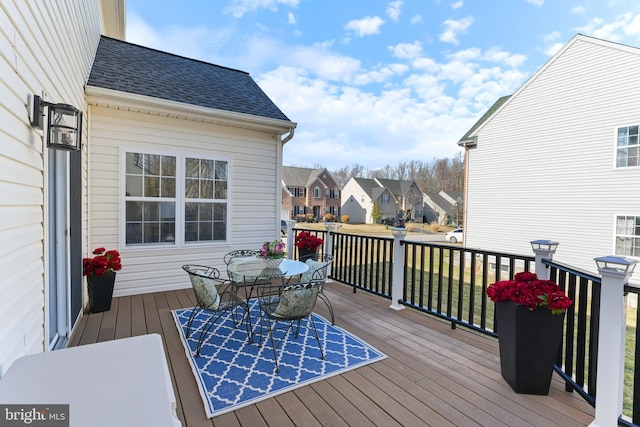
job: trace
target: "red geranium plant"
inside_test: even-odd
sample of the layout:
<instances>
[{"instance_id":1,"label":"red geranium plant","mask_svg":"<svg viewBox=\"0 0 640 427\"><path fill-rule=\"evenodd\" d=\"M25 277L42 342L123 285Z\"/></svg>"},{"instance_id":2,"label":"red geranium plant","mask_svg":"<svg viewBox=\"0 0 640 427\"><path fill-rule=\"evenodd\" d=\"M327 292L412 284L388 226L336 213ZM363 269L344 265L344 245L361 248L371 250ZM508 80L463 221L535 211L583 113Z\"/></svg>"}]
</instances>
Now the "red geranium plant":
<instances>
[{"instance_id":1,"label":"red geranium plant","mask_svg":"<svg viewBox=\"0 0 640 427\"><path fill-rule=\"evenodd\" d=\"M98 247L93 251L94 257L87 258L83 258L83 275L89 276L96 275L100 276L109 272L121 270L122 266L119 252L116 250L107 250L103 247Z\"/></svg>"},{"instance_id":2,"label":"red geranium plant","mask_svg":"<svg viewBox=\"0 0 640 427\"><path fill-rule=\"evenodd\" d=\"M533 311L536 307L547 307L554 314L561 315L572 305L573 301L566 296L562 288L552 281L548 280L540 280L535 273L527 272L522 272L515 275L513 280L495 282L488 287L486 293L493 302L506 301L511 301L516 304L523 305Z\"/></svg>"},{"instance_id":3,"label":"red geranium plant","mask_svg":"<svg viewBox=\"0 0 640 427\"><path fill-rule=\"evenodd\" d=\"M296 236L294 246L300 249L307 249L312 251L316 251L318 247L323 244L323 239L319 238L311 233L306 231L302 231Z\"/></svg>"}]
</instances>

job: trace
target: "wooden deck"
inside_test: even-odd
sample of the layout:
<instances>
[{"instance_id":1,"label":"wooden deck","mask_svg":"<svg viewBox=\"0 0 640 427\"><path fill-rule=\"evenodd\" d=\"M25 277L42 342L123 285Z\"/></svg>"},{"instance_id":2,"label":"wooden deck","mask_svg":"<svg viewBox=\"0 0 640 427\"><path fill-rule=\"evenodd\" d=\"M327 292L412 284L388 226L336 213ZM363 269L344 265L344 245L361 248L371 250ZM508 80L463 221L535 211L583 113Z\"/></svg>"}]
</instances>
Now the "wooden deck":
<instances>
[{"instance_id":1,"label":"wooden deck","mask_svg":"<svg viewBox=\"0 0 640 427\"><path fill-rule=\"evenodd\" d=\"M79 323L71 339L71 345L80 345L156 332L162 335L178 405L178 415L184 426L382 426L558 426L567 427L588 425L593 419L594 410L575 393L565 393L563 384L555 374L549 396L520 395L513 392L500 376L497 341L460 328L452 330L448 324L410 309L396 311L389 309L390 301L361 291L353 295L351 288L338 283L329 283L325 291L333 303L336 313L336 325L348 330L388 355L386 359L211 419L206 418L201 398L169 310L194 306L195 300L192 290L184 290L115 298L109 312L85 315ZM325 306L319 301L317 311L326 317Z\"/></svg>"}]
</instances>

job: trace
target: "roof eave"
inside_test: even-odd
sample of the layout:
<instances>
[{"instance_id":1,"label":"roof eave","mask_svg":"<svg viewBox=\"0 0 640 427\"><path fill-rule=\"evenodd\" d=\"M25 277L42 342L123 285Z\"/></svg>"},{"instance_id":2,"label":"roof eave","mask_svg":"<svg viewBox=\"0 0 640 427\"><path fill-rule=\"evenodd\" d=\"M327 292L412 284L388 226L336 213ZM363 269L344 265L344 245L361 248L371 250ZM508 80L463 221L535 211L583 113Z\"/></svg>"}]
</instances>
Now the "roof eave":
<instances>
[{"instance_id":1,"label":"roof eave","mask_svg":"<svg viewBox=\"0 0 640 427\"><path fill-rule=\"evenodd\" d=\"M281 135L290 132L297 127L297 123L289 121L205 107L120 91L87 85L85 89L88 104L110 108L114 108L147 114L202 122L274 133Z\"/></svg>"}]
</instances>

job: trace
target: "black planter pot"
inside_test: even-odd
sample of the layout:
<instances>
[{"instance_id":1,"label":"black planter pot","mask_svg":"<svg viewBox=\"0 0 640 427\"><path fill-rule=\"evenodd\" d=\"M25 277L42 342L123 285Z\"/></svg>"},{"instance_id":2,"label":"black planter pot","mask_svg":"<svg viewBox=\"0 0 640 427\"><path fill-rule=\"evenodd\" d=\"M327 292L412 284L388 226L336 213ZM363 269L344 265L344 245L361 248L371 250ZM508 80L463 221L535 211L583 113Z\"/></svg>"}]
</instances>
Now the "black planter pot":
<instances>
[{"instance_id":1,"label":"black planter pot","mask_svg":"<svg viewBox=\"0 0 640 427\"><path fill-rule=\"evenodd\" d=\"M97 313L111 310L111 305L116 275L116 272L109 272L102 275L95 275L87 276L90 312Z\"/></svg>"},{"instance_id":2,"label":"black planter pot","mask_svg":"<svg viewBox=\"0 0 640 427\"><path fill-rule=\"evenodd\" d=\"M306 248L299 248L298 250L298 254L299 260L304 262L306 260L311 258L316 255L316 251Z\"/></svg>"},{"instance_id":3,"label":"black planter pot","mask_svg":"<svg viewBox=\"0 0 640 427\"><path fill-rule=\"evenodd\" d=\"M554 315L546 307L539 307L532 311L521 305L517 305L508 301L496 302L496 316L499 339L501 370L502 376L516 393L540 395L548 395L555 362L561 345L564 315Z\"/></svg>"}]
</instances>

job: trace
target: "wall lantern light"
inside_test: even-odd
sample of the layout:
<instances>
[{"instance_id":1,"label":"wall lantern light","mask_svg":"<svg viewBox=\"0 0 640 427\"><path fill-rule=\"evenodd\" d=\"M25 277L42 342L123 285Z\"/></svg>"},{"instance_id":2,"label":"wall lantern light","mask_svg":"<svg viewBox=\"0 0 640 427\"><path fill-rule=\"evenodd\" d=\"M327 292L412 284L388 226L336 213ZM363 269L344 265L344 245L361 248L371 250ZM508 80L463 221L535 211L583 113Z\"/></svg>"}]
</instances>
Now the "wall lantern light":
<instances>
[{"instance_id":1,"label":"wall lantern light","mask_svg":"<svg viewBox=\"0 0 640 427\"><path fill-rule=\"evenodd\" d=\"M47 147L54 149L61 149L75 151L81 151L82 112L73 106L68 104L52 103L42 100L40 96L33 95L30 111L30 118L31 126L39 129L43 129L44 108L48 108L46 137Z\"/></svg>"}]
</instances>

